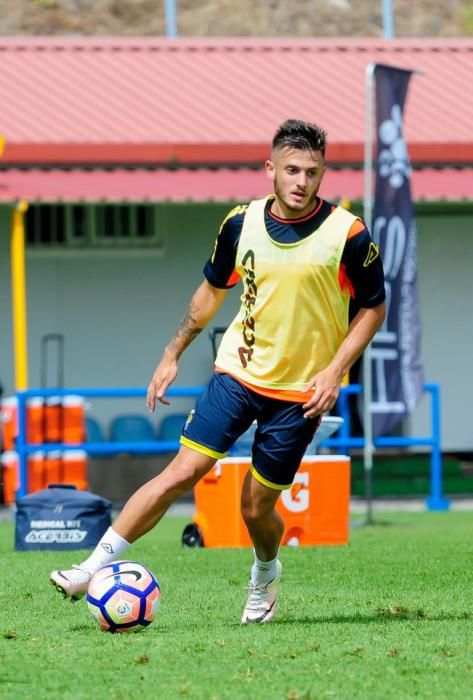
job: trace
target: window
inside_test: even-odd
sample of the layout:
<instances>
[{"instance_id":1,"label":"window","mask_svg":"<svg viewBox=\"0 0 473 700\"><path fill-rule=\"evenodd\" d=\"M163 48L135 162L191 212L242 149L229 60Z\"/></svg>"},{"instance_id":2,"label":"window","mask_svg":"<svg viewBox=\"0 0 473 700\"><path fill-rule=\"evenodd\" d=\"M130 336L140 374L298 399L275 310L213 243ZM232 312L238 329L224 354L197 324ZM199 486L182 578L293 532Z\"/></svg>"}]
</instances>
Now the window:
<instances>
[{"instance_id":1,"label":"window","mask_svg":"<svg viewBox=\"0 0 473 700\"><path fill-rule=\"evenodd\" d=\"M26 240L29 247L34 249L57 248L120 248L141 247L163 249L164 223L157 205L123 203L125 204L31 204L26 213Z\"/></svg>"}]
</instances>

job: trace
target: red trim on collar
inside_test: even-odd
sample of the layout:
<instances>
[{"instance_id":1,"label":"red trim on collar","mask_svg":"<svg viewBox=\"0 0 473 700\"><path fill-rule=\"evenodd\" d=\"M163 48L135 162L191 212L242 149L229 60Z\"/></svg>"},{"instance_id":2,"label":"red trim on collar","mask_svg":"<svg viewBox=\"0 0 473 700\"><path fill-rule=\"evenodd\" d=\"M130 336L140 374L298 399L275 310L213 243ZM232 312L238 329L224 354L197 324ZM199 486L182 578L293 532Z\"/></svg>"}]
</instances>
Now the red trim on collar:
<instances>
[{"instance_id":1,"label":"red trim on collar","mask_svg":"<svg viewBox=\"0 0 473 700\"><path fill-rule=\"evenodd\" d=\"M274 214L271 210L271 205L268 210L268 214L275 220L279 222L288 224L299 223L305 222L317 214L320 210L322 206L323 200L320 198L316 198L318 199L318 203L312 212L305 216L301 218L293 219L286 219L278 216Z\"/></svg>"}]
</instances>

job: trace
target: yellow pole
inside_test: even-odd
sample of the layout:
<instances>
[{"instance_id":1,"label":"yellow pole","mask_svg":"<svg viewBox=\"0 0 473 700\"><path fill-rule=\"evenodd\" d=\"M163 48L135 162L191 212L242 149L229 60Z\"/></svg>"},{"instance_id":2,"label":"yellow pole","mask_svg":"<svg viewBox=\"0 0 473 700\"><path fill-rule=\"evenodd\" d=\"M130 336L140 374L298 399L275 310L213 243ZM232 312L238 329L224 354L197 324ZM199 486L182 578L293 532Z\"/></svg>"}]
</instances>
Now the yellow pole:
<instances>
[{"instance_id":1,"label":"yellow pole","mask_svg":"<svg viewBox=\"0 0 473 700\"><path fill-rule=\"evenodd\" d=\"M26 312L25 261L25 238L24 215L28 208L28 202L20 200L13 211L11 237L11 259L12 293L13 329L13 342L16 391L26 390L28 385L27 327Z\"/></svg>"}]
</instances>

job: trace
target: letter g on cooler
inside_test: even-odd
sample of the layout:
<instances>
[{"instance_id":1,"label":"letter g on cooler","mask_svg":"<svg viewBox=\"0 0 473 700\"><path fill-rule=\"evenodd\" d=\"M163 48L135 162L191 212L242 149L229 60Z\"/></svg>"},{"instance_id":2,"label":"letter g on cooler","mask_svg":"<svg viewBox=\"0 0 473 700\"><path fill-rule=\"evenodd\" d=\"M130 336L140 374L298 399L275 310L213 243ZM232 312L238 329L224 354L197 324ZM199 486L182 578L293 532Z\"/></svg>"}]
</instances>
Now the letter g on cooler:
<instances>
[{"instance_id":1,"label":"letter g on cooler","mask_svg":"<svg viewBox=\"0 0 473 700\"><path fill-rule=\"evenodd\" d=\"M295 477L291 488L282 492L281 499L284 506L288 511L295 512L303 512L309 508L309 472L298 472Z\"/></svg>"}]
</instances>

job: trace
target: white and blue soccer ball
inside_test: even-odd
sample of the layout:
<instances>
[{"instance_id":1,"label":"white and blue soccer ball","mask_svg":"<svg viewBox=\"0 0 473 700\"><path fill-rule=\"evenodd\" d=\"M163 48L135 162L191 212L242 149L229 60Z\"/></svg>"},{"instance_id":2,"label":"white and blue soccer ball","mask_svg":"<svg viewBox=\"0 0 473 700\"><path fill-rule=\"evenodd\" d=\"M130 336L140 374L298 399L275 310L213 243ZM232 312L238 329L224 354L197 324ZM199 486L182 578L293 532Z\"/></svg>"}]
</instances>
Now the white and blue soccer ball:
<instances>
[{"instance_id":1,"label":"white and blue soccer ball","mask_svg":"<svg viewBox=\"0 0 473 700\"><path fill-rule=\"evenodd\" d=\"M115 561L101 568L95 573L89 584L86 599L88 608L91 614L102 629L111 632L136 632L148 627L156 617L160 601L160 588L158 582L150 570L138 562L130 561Z\"/></svg>"}]
</instances>

